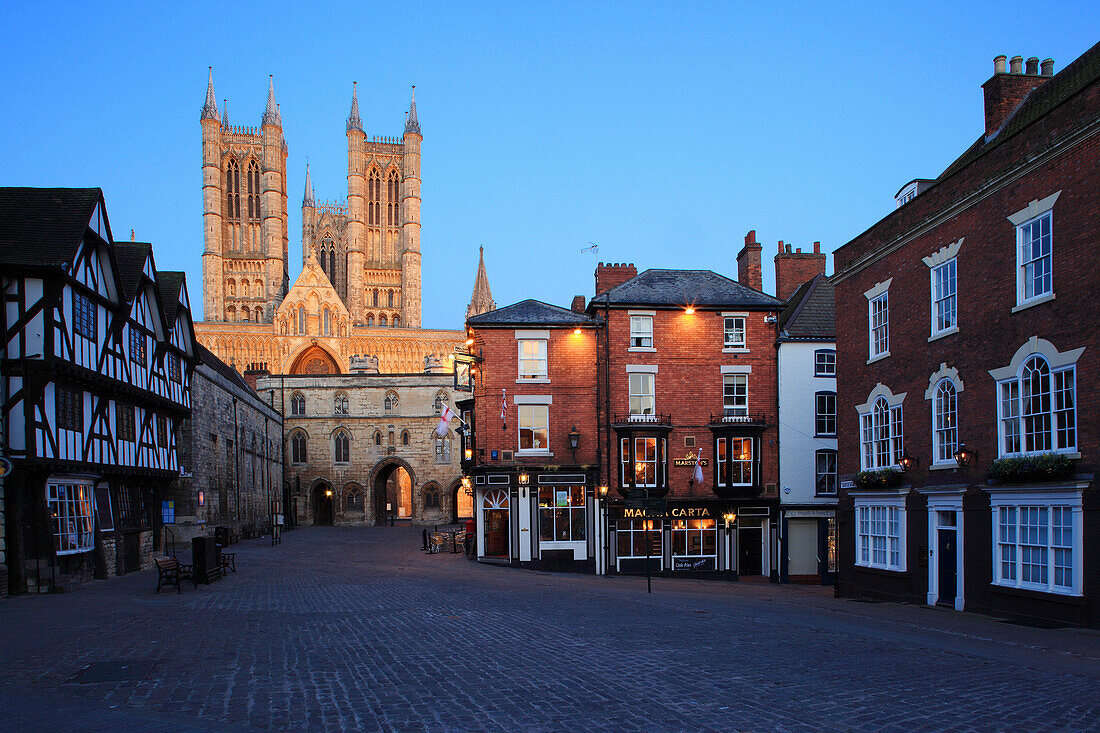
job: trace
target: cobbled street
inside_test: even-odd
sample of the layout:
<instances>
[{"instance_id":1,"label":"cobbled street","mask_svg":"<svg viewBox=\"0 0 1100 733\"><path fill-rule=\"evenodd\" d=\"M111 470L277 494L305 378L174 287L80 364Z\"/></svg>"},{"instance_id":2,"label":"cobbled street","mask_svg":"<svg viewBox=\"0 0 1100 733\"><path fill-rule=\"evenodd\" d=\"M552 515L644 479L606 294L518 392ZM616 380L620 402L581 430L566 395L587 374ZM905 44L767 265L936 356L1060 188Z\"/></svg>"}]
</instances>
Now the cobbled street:
<instances>
[{"instance_id":1,"label":"cobbled street","mask_svg":"<svg viewBox=\"0 0 1100 733\"><path fill-rule=\"evenodd\" d=\"M655 578L650 596L644 578L536 573L470 563L463 555L421 553L419 528L306 528L290 532L278 548L258 539L235 545L238 572L212 585L154 594L156 570L88 584L74 594L7 598L0 603L0 623L7 630L0 645L2 728L23 731L424 730L443 731L674 730L1100 730L1100 634L1092 631L1028 629L983 617L894 604L869 604L833 599L831 589Z\"/></svg>"}]
</instances>

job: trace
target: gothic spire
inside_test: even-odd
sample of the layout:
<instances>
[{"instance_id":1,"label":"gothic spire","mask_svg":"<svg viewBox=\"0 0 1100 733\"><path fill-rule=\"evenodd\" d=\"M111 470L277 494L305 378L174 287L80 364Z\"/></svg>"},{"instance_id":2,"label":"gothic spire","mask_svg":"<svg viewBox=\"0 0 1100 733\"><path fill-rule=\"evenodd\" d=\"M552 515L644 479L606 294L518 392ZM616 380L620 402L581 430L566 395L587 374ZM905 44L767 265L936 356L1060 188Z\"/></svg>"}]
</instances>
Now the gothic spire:
<instances>
[{"instance_id":1,"label":"gothic spire","mask_svg":"<svg viewBox=\"0 0 1100 733\"><path fill-rule=\"evenodd\" d=\"M421 135L421 130L418 122L415 97L415 85L413 85L410 105L406 121L405 132Z\"/></svg>"},{"instance_id":2,"label":"gothic spire","mask_svg":"<svg viewBox=\"0 0 1100 733\"><path fill-rule=\"evenodd\" d=\"M363 131L360 118L357 97L357 82L353 82L353 97L351 107L346 126L347 131L355 130L361 132Z\"/></svg>"},{"instance_id":3,"label":"gothic spire","mask_svg":"<svg viewBox=\"0 0 1100 733\"><path fill-rule=\"evenodd\" d=\"M221 121L222 127L229 127L227 104L227 99L223 99L222 117Z\"/></svg>"},{"instance_id":4,"label":"gothic spire","mask_svg":"<svg viewBox=\"0 0 1100 733\"><path fill-rule=\"evenodd\" d=\"M305 183L305 188L303 200L303 206L314 207L315 205L315 199L313 187L311 180L308 161L307 162L306 176Z\"/></svg>"},{"instance_id":5,"label":"gothic spire","mask_svg":"<svg viewBox=\"0 0 1100 733\"><path fill-rule=\"evenodd\" d=\"M212 119L217 120L218 114L212 79L212 67L208 67L209 72L208 85L205 102L199 119Z\"/></svg>"},{"instance_id":6,"label":"gothic spire","mask_svg":"<svg viewBox=\"0 0 1100 733\"><path fill-rule=\"evenodd\" d=\"M479 247L479 263L472 295L466 314L467 318L496 309L496 304L492 297L484 262L483 247Z\"/></svg>"},{"instance_id":7,"label":"gothic spire","mask_svg":"<svg viewBox=\"0 0 1100 733\"><path fill-rule=\"evenodd\" d=\"M265 111L262 118L262 125L274 125L281 126L281 117L278 106L275 100L273 85L273 75L269 75L269 89Z\"/></svg>"}]
</instances>

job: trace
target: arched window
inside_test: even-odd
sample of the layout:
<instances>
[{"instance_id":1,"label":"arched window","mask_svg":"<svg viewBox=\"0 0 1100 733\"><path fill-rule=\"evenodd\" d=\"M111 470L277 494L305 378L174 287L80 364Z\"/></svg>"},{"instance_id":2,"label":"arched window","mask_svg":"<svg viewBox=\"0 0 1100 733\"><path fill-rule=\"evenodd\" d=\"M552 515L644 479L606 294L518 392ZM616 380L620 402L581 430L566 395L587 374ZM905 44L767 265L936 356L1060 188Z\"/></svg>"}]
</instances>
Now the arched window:
<instances>
[{"instance_id":1,"label":"arched window","mask_svg":"<svg viewBox=\"0 0 1100 733\"><path fill-rule=\"evenodd\" d=\"M388 296L388 301L387 305L391 308L394 307L394 290L389 290L387 294Z\"/></svg>"},{"instance_id":2,"label":"arched window","mask_svg":"<svg viewBox=\"0 0 1100 733\"><path fill-rule=\"evenodd\" d=\"M381 182L379 173L376 169L372 169L368 178L368 201L367 208L368 220L366 224L376 226L381 224L380 208L381 206Z\"/></svg>"},{"instance_id":3,"label":"arched window","mask_svg":"<svg viewBox=\"0 0 1100 733\"><path fill-rule=\"evenodd\" d=\"M933 399L933 425L935 445L934 454L934 463L951 463L954 459L954 453L958 448L957 399L957 394L955 386L948 378L940 381L936 387Z\"/></svg>"},{"instance_id":4,"label":"arched window","mask_svg":"<svg viewBox=\"0 0 1100 733\"><path fill-rule=\"evenodd\" d=\"M346 495L345 500L345 513L359 512L363 511L363 504L362 495L355 489L350 489Z\"/></svg>"},{"instance_id":5,"label":"arched window","mask_svg":"<svg viewBox=\"0 0 1100 733\"><path fill-rule=\"evenodd\" d=\"M408 431L403 431L401 438L403 446L408 446L410 441L410 436Z\"/></svg>"},{"instance_id":6,"label":"arched window","mask_svg":"<svg viewBox=\"0 0 1100 733\"><path fill-rule=\"evenodd\" d=\"M291 399L291 414L294 416L305 416L305 401L304 396L300 393L294 393Z\"/></svg>"},{"instance_id":7,"label":"arched window","mask_svg":"<svg viewBox=\"0 0 1100 733\"><path fill-rule=\"evenodd\" d=\"M227 281L227 295L231 297L236 297L236 287L235 282L232 278Z\"/></svg>"},{"instance_id":8,"label":"arched window","mask_svg":"<svg viewBox=\"0 0 1100 733\"><path fill-rule=\"evenodd\" d=\"M436 396L433 404L434 414L441 416L446 396L444 392L440 391Z\"/></svg>"},{"instance_id":9,"label":"arched window","mask_svg":"<svg viewBox=\"0 0 1100 733\"><path fill-rule=\"evenodd\" d=\"M240 171L239 164L234 160L230 159L227 166L226 173L226 187L227 195L226 218L232 220L240 218Z\"/></svg>"},{"instance_id":10,"label":"arched window","mask_svg":"<svg viewBox=\"0 0 1100 733\"><path fill-rule=\"evenodd\" d=\"M400 326L400 316L396 315L394 315L392 321L392 327L397 328L401 327Z\"/></svg>"},{"instance_id":11,"label":"arched window","mask_svg":"<svg viewBox=\"0 0 1100 733\"><path fill-rule=\"evenodd\" d=\"M397 393L391 390L386 393L384 399L384 412L387 414L395 413L399 405L399 399Z\"/></svg>"},{"instance_id":12,"label":"arched window","mask_svg":"<svg viewBox=\"0 0 1100 733\"><path fill-rule=\"evenodd\" d=\"M236 310L235 306L230 305L226 310L226 320L230 322L236 322Z\"/></svg>"},{"instance_id":13,"label":"arched window","mask_svg":"<svg viewBox=\"0 0 1100 733\"><path fill-rule=\"evenodd\" d=\"M327 336L331 334L330 311L326 306L323 311L323 333Z\"/></svg>"},{"instance_id":14,"label":"arched window","mask_svg":"<svg viewBox=\"0 0 1100 733\"><path fill-rule=\"evenodd\" d=\"M376 431L374 435L374 443L377 447L382 445L382 434L380 431Z\"/></svg>"},{"instance_id":15,"label":"arched window","mask_svg":"<svg viewBox=\"0 0 1100 733\"><path fill-rule=\"evenodd\" d=\"M379 316L379 325L380 327L384 327L388 325L387 320L387 318L385 314L383 314Z\"/></svg>"},{"instance_id":16,"label":"arched window","mask_svg":"<svg viewBox=\"0 0 1100 733\"><path fill-rule=\"evenodd\" d=\"M260 220L260 184L259 169L255 160L249 162L247 174L248 208L248 216L249 220L256 221Z\"/></svg>"},{"instance_id":17,"label":"arched window","mask_svg":"<svg viewBox=\"0 0 1100 733\"><path fill-rule=\"evenodd\" d=\"M299 306L298 311L298 335L306 334L307 330L306 325L306 314L304 306Z\"/></svg>"},{"instance_id":18,"label":"arched window","mask_svg":"<svg viewBox=\"0 0 1100 733\"><path fill-rule=\"evenodd\" d=\"M372 306L379 306L379 290L375 289L372 295Z\"/></svg>"},{"instance_id":19,"label":"arched window","mask_svg":"<svg viewBox=\"0 0 1100 733\"><path fill-rule=\"evenodd\" d=\"M347 395L343 393L337 393L334 398L334 414L341 415L349 415L349 401Z\"/></svg>"},{"instance_id":20,"label":"arched window","mask_svg":"<svg viewBox=\"0 0 1100 733\"><path fill-rule=\"evenodd\" d=\"M366 325L369 327L373 327L375 324L375 320L373 314L367 316L367 320Z\"/></svg>"},{"instance_id":21,"label":"arched window","mask_svg":"<svg viewBox=\"0 0 1100 733\"><path fill-rule=\"evenodd\" d=\"M424 508L437 508L440 506L439 501L439 493L431 489L430 489L425 491L424 496Z\"/></svg>"},{"instance_id":22,"label":"arched window","mask_svg":"<svg viewBox=\"0 0 1100 733\"><path fill-rule=\"evenodd\" d=\"M291 434L291 457L292 463L299 464L303 464L307 462L307 438L304 431L298 430Z\"/></svg>"},{"instance_id":23,"label":"arched window","mask_svg":"<svg viewBox=\"0 0 1100 733\"><path fill-rule=\"evenodd\" d=\"M328 251L328 256L329 266L327 272L330 281L334 283L336 278L335 251L333 248Z\"/></svg>"},{"instance_id":24,"label":"arched window","mask_svg":"<svg viewBox=\"0 0 1100 733\"><path fill-rule=\"evenodd\" d=\"M250 319L250 310L248 306L242 306L240 311L241 315L241 320L247 323Z\"/></svg>"},{"instance_id":25,"label":"arched window","mask_svg":"<svg viewBox=\"0 0 1100 733\"><path fill-rule=\"evenodd\" d=\"M253 310L253 322L258 323L260 322L261 315L263 310L261 306L256 306Z\"/></svg>"},{"instance_id":26,"label":"arched window","mask_svg":"<svg viewBox=\"0 0 1100 733\"><path fill-rule=\"evenodd\" d=\"M337 463L350 463L350 439L348 434L343 431L338 431L334 437L334 461Z\"/></svg>"},{"instance_id":27,"label":"arched window","mask_svg":"<svg viewBox=\"0 0 1100 733\"><path fill-rule=\"evenodd\" d=\"M1071 450L1076 448L1076 405L1075 366L1071 365L1054 371L1042 355L1034 354L1025 361L1017 377L1000 382L1000 411L1001 455Z\"/></svg>"},{"instance_id":28,"label":"arched window","mask_svg":"<svg viewBox=\"0 0 1100 733\"><path fill-rule=\"evenodd\" d=\"M399 201L400 193L398 176L396 171L391 171L388 177L387 186L388 212L387 219L387 223L392 226L396 226L400 223L398 214L399 210Z\"/></svg>"},{"instance_id":29,"label":"arched window","mask_svg":"<svg viewBox=\"0 0 1100 733\"><path fill-rule=\"evenodd\" d=\"M449 437L445 436L441 438L436 436L435 443L435 459L436 463L446 464L450 463L451 441Z\"/></svg>"},{"instance_id":30,"label":"arched window","mask_svg":"<svg viewBox=\"0 0 1100 733\"><path fill-rule=\"evenodd\" d=\"M861 415L861 467L865 470L881 469L895 466L904 453L902 422L902 405L891 406L885 397L880 396L875 401L870 411Z\"/></svg>"}]
</instances>

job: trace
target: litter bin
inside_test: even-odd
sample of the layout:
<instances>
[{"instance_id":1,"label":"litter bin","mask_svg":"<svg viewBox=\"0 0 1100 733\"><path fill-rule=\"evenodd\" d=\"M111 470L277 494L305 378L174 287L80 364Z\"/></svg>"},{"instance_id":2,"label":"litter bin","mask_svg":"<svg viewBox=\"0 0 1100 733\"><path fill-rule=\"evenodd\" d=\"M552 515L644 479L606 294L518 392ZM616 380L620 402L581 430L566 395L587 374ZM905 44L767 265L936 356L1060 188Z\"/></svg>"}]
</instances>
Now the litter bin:
<instances>
[{"instance_id":1,"label":"litter bin","mask_svg":"<svg viewBox=\"0 0 1100 733\"><path fill-rule=\"evenodd\" d=\"M220 561L220 549L213 538L207 537L195 537L192 541L192 558L194 575L196 582L208 583L221 578Z\"/></svg>"}]
</instances>

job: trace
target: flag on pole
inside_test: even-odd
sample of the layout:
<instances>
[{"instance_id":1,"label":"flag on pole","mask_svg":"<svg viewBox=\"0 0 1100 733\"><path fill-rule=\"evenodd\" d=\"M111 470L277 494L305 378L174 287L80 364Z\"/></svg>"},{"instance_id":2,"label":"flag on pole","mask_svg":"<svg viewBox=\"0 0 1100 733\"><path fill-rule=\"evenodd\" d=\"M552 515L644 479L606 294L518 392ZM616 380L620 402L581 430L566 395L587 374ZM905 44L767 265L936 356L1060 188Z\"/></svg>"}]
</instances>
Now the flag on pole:
<instances>
[{"instance_id":1,"label":"flag on pole","mask_svg":"<svg viewBox=\"0 0 1100 733\"><path fill-rule=\"evenodd\" d=\"M701 450L699 450L696 458L693 476L693 480L697 483L702 483L704 479L701 461Z\"/></svg>"},{"instance_id":2,"label":"flag on pole","mask_svg":"<svg viewBox=\"0 0 1100 733\"><path fill-rule=\"evenodd\" d=\"M502 423L502 430L506 429L506 414L507 406L506 393L506 389L502 389L501 417Z\"/></svg>"},{"instance_id":3,"label":"flag on pole","mask_svg":"<svg viewBox=\"0 0 1100 733\"><path fill-rule=\"evenodd\" d=\"M455 414L446 403L444 403L442 412L441 419L435 431L439 437L443 437L448 433L450 420L456 418Z\"/></svg>"}]
</instances>

